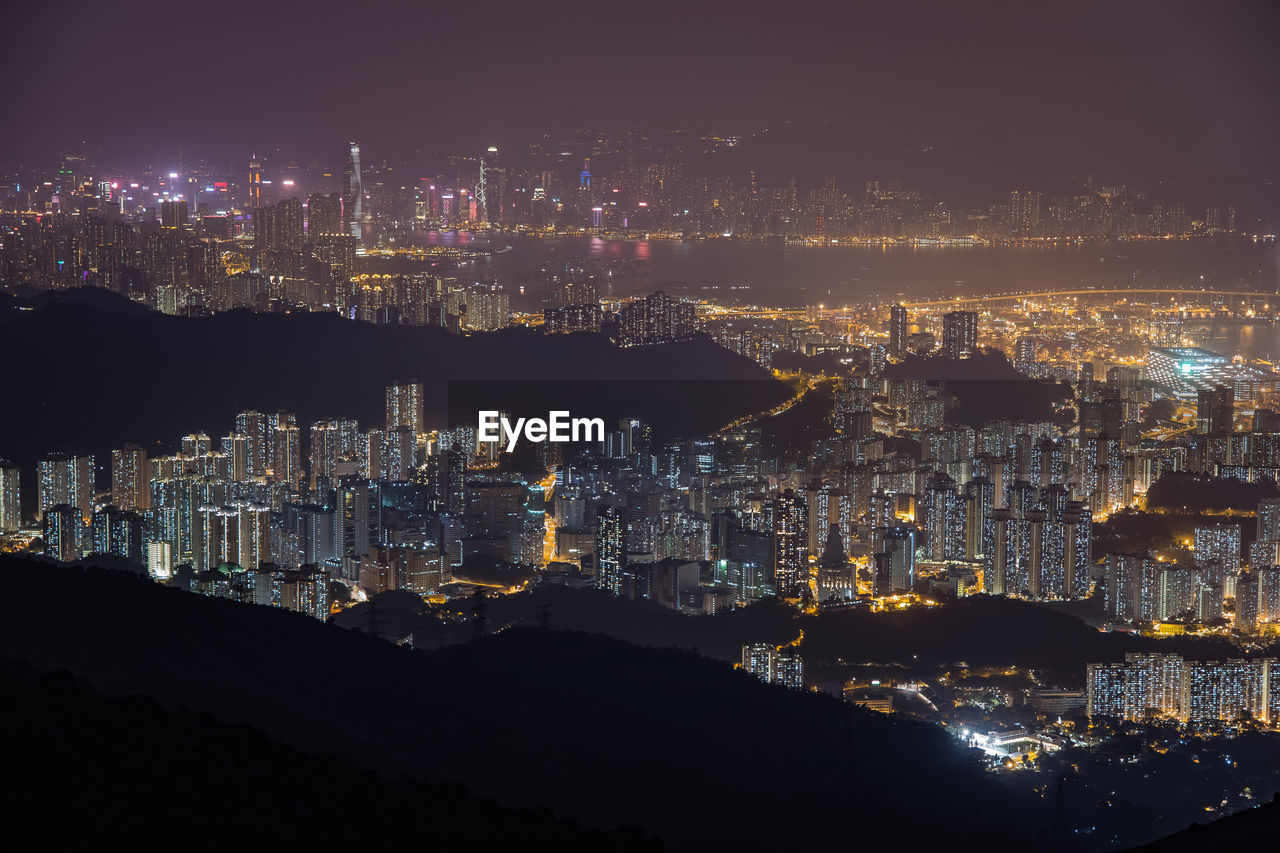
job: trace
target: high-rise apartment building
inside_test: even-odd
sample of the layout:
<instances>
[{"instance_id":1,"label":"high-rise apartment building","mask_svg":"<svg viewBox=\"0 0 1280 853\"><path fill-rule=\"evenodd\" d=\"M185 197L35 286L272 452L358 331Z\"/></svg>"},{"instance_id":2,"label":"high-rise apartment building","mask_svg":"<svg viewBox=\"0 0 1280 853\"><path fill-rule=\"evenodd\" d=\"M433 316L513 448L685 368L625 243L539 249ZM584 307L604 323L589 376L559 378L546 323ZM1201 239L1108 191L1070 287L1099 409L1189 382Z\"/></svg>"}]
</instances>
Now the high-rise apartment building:
<instances>
[{"instance_id":1,"label":"high-rise apartment building","mask_svg":"<svg viewBox=\"0 0 1280 853\"><path fill-rule=\"evenodd\" d=\"M894 358L900 359L904 357L907 351L909 324L909 319L906 307L902 305L894 305L890 309L888 355Z\"/></svg>"},{"instance_id":2,"label":"high-rise apartment building","mask_svg":"<svg viewBox=\"0 0 1280 853\"><path fill-rule=\"evenodd\" d=\"M741 667L766 683L776 684L793 689L803 689L803 660L798 654L766 643L742 645Z\"/></svg>"},{"instance_id":3,"label":"high-rise apartment building","mask_svg":"<svg viewBox=\"0 0 1280 853\"><path fill-rule=\"evenodd\" d=\"M300 430L296 423L281 423L272 429L272 459L271 470L272 478L275 482L291 484L295 487L302 482L303 474L301 456Z\"/></svg>"},{"instance_id":4,"label":"high-rise apartment building","mask_svg":"<svg viewBox=\"0 0 1280 853\"><path fill-rule=\"evenodd\" d=\"M310 429L310 471L310 487L314 490L323 477L333 487L337 476L337 464L341 455L340 450L341 435L338 422L329 420L314 422Z\"/></svg>"},{"instance_id":5,"label":"high-rise apartment building","mask_svg":"<svg viewBox=\"0 0 1280 853\"><path fill-rule=\"evenodd\" d=\"M632 346L674 342L685 340L693 336L698 328L694 304L671 297L661 290L650 295L634 300L623 307L619 314L619 340L623 346Z\"/></svg>"},{"instance_id":6,"label":"high-rise apartment building","mask_svg":"<svg viewBox=\"0 0 1280 853\"><path fill-rule=\"evenodd\" d=\"M1090 717L1103 716L1135 721L1154 718L1165 718L1192 724L1235 722L1245 718L1270 723L1280 714L1280 692L1275 685L1280 672L1275 658L1230 659L1225 661L1188 661L1175 654L1147 654L1130 652L1123 663L1094 663L1088 665L1086 683L1086 709Z\"/></svg>"},{"instance_id":7,"label":"high-rise apartment building","mask_svg":"<svg viewBox=\"0 0 1280 853\"><path fill-rule=\"evenodd\" d=\"M976 312L966 311L956 311L943 314L943 325L942 348L944 357L952 359L961 359L970 357L977 351L977 338L978 316Z\"/></svg>"},{"instance_id":8,"label":"high-rise apartment building","mask_svg":"<svg viewBox=\"0 0 1280 853\"><path fill-rule=\"evenodd\" d=\"M789 489L775 497L772 503L774 551L774 573L778 595L785 597L801 597L809 587L808 543L808 507L803 497Z\"/></svg>"},{"instance_id":9,"label":"high-rise apartment building","mask_svg":"<svg viewBox=\"0 0 1280 853\"><path fill-rule=\"evenodd\" d=\"M1241 562L1241 529L1237 523L1197 525L1194 531L1194 554L1197 564L1204 565L1216 562L1221 565L1221 571L1227 575L1234 575L1239 571Z\"/></svg>"},{"instance_id":10,"label":"high-rise apartment building","mask_svg":"<svg viewBox=\"0 0 1280 853\"><path fill-rule=\"evenodd\" d=\"M59 561L68 562L78 559L81 555L82 538L86 535L85 524L78 507L64 503L59 503L43 510L43 537L45 544L45 555Z\"/></svg>"},{"instance_id":11,"label":"high-rise apartment building","mask_svg":"<svg viewBox=\"0 0 1280 853\"><path fill-rule=\"evenodd\" d=\"M94 460L91 455L79 456L68 453L54 453L38 463L38 513L42 519L44 513L56 505L67 504L79 509L85 524L91 519L93 511L94 477Z\"/></svg>"},{"instance_id":12,"label":"high-rise apartment building","mask_svg":"<svg viewBox=\"0 0 1280 853\"><path fill-rule=\"evenodd\" d=\"M503 328L507 325L510 314L510 299L507 293L495 288L472 288L466 292L466 328L477 331L492 331Z\"/></svg>"},{"instance_id":13,"label":"high-rise apartment building","mask_svg":"<svg viewBox=\"0 0 1280 853\"><path fill-rule=\"evenodd\" d=\"M21 520L20 469L14 464L6 460L0 460L0 533L16 531L21 527Z\"/></svg>"},{"instance_id":14,"label":"high-rise apartment building","mask_svg":"<svg viewBox=\"0 0 1280 853\"><path fill-rule=\"evenodd\" d=\"M423 385L418 382L388 384L385 393L386 429L390 431L400 427L407 427L415 433L420 433L424 431Z\"/></svg>"},{"instance_id":15,"label":"high-rise apartment building","mask_svg":"<svg viewBox=\"0 0 1280 853\"><path fill-rule=\"evenodd\" d=\"M338 235L344 233L342 219L342 195L334 193L327 194L314 194L308 197L306 213L306 229L308 237L313 239L320 235Z\"/></svg>"},{"instance_id":16,"label":"high-rise apartment building","mask_svg":"<svg viewBox=\"0 0 1280 853\"><path fill-rule=\"evenodd\" d=\"M1233 432L1235 395L1234 388L1224 385L1218 385L1209 389L1201 389L1197 392L1196 423L1197 432L1208 435L1221 435Z\"/></svg>"},{"instance_id":17,"label":"high-rise apartment building","mask_svg":"<svg viewBox=\"0 0 1280 853\"><path fill-rule=\"evenodd\" d=\"M622 577L627 565L627 556L624 512L622 508L614 505L604 505L598 511L596 521L596 539L595 548L596 570L596 583L598 587L615 595L622 594Z\"/></svg>"},{"instance_id":18,"label":"high-rise apartment building","mask_svg":"<svg viewBox=\"0 0 1280 853\"><path fill-rule=\"evenodd\" d=\"M111 487L111 499L114 506L123 511L147 510L150 506L150 470L146 452L141 447L127 443L123 449L112 450Z\"/></svg>"}]
</instances>

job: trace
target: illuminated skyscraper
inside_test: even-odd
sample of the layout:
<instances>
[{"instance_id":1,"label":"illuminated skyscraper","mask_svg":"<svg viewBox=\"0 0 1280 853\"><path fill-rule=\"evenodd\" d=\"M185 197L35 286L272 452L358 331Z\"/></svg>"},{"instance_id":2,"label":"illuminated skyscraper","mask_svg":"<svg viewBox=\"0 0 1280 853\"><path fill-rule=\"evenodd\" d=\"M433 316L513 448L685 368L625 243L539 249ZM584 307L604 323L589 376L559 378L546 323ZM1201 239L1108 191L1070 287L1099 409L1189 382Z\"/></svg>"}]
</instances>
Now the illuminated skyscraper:
<instances>
[{"instance_id":1,"label":"illuminated skyscraper","mask_svg":"<svg viewBox=\"0 0 1280 853\"><path fill-rule=\"evenodd\" d=\"M381 478L394 481L408 481L414 468L417 448L416 433L406 425L381 433L382 447L379 463Z\"/></svg>"},{"instance_id":2,"label":"illuminated skyscraper","mask_svg":"<svg viewBox=\"0 0 1280 853\"><path fill-rule=\"evenodd\" d=\"M257 252L277 252L293 254L301 252L303 247L303 214L301 202L296 197L284 200L273 206L263 206L255 211L256 222L254 237L254 247Z\"/></svg>"},{"instance_id":3,"label":"illuminated skyscraper","mask_svg":"<svg viewBox=\"0 0 1280 853\"><path fill-rule=\"evenodd\" d=\"M182 437L181 442L181 454L188 459L194 459L205 455L212 451L212 442L208 435L201 433L195 433Z\"/></svg>"},{"instance_id":4,"label":"illuminated skyscraper","mask_svg":"<svg viewBox=\"0 0 1280 853\"><path fill-rule=\"evenodd\" d=\"M282 423L273 429L272 478L275 482L288 483L297 488L302 479L302 471L300 445L300 431L296 423Z\"/></svg>"},{"instance_id":5,"label":"illuminated skyscraper","mask_svg":"<svg viewBox=\"0 0 1280 853\"><path fill-rule=\"evenodd\" d=\"M342 225L342 195L334 193L329 194L312 194L307 201L307 236L313 239L319 235L336 235L344 233Z\"/></svg>"},{"instance_id":6,"label":"illuminated skyscraper","mask_svg":"<svg viewBox=\"0 0 1280 853\"><path fill-rule=\"evenodd\" d=\"M236 433L244 437L246 444L246 461L248 475L252 477L264 476L271 467L272 453L272 432L267 415L256 411L245 411L236 415Z\"/></svg>"},{"instance_id":7,"label":"illuminated skyscraper","mask_svg":"<svg viewBox=\"0 0 1280 853\"><path fill-rule=\"evenodd\" d=\"M248 181L248 207L252 214L256 230L257 224L257 211L262 205L261 191L262 187L262 165L254 153L249 164Z\"/></svg>"},{"instance_id":8,"label":"illuminated skyscraper","mask_svg":"<svg viewBox=\"0 0 1280 853\"><path fill-rule=\"evenodd\" d=\"M227 456L229 465L229 478L234 482L245 482L250 479L249 468L248 436L239 433L233 432L221 438L221 452Z\"/></svg>"},{"instance_id":9,"label":"illuminated skyscraper","mask_svg":"<svg viewBox=\"0 0 1280 853\"><path fill-rule=\"evenodd\" d=\"M1238 524L1217 524L1197 525L1194 531L1194 554L1197 564L1203 566L1213 562L1220 563L1222 572L1232 577L1240 570L1241 552L1241 530Z\"/></svg>"},{"instance_id":10,"label":"illuminated skyscraper","mask_svg":"<svg viewBox=\"0 0 1280 853\"><path fill-rule=\"evenodd\" d=\"M19 529L21 525L20 470L17 466L5 460L0 460L0 532L11 532Z\"/></svg>"},{"instance_id":11,"label":"illuminated skyscraper","mask_svg":"<svg viewBox=\"0 0 1280 853\"><path fill-rule=\"evenodd\" d=\"M945 358L956 359L968 358L977 351L977 313L969 311L956 311L943 314L943 340L942 347Z\"/></svg>"},{"instance_id":12,"label":"illuminated skyscraper","mask_svg":"<svg viewBox=\"0 0 1280 853\"><path fill-rule=\"evenodd\" d=\"M344 221L349 235L360 238L363 216L363 195L360 162L360 148L358 143L353 141L347 144L344 167L342 201Z\"/></svg>"},{"instance_id":13,"label":"illuminated skyscraper","mask_svg":"<svg viewBox=\"0 0 1280 853\"><path fill-rule=\"evenodd\" d=\"M1016 342L1014 365L1016 369L1024 373L1030 373L1034 368L1040 342L1036 337L1019 337Z\"/></svg>"},{"instance_id":14,"label":"illuminated skyscraper","mask_svg":"<svg viewBox=\"0 0 1280 853\"><path fill-rule=\"evenodd\" d=\"M605 505L598 510L596 522L596 583L598 587L615 595L620 595L622 591L622 575L626 568L626 545L624 512L622 508L612 505Z\"/></svg>"},{"instance_id":15,"label":"illuminated skyscraper","mask_svg":"<svg viewBox=\"0 0 1280 853\"><path fill-rule=\"evenodd\" d=\"M1257 541L1268 542L1280 542L1280 496L1262 499L1257 506Z\"/></svg>"},{"instance_id":16,"label":"illuminated skyscraper","mask_svg":"<svg viewBox=\"0 0 1280 853\"><path fill-rule=\"evenodd\" d=\"M1037 236L1040 232L1041 216L1041 193L1027 190L1023 191L1014 190L1009 194L1008 209L1008 220L1011 237L1030 237Z\"/></svg>"},{"instance_id":17,"label":"illuminated skyscraper","mask_svg":"<svg viewBox=\"0 0 1280 853\"><path fill-rule=\"evenodd\" d=\"M888 355L901 360L906 354L909 323L908 313L906 307L901 305L893 305L890 310Z\"/></svg>"},{"instance_id":18,"label":"illuminated skyscraper","mask_svg":"<svg viewBox=\"0 0 1280 853\"><path fill-rule=\"evenodd\" d=\"M332 486L336 478L338 460L340 456L340 432L336 421L320 421L313 424L310 429L310 484L313 491L321 478L326 478Z\"/></svg>"},{"instance_id":19,"label":"illuminated skyscraper","mask_svg":"<svg viewBox=\"0 0 1280 853\"><path fill-rule=\"evenodd\" d=\"M506 327L510 313L510 297L505 293L495 288L480 287L468 289L466 297L466 328L478 331L492 331Z\"/></svg>"},{"instance_id":20,"label":"illuminated skyscraper","mask_svg":"<svg viewBox=\"0 0 1280 853\"><path fill-rule=\"evenodd\" d=\"M135 512L122 510L114 506L109 506L95 512L92 525L92 552L96 554L110 554L130 560L140 565L144 564L145 558L142 517Z\"/></svg>"},{"instance_id":21,"label":"illuminated skyscraper","mask_svg":"<svg viewBox=\"0 0 1280 853\"><path fill-rule=\"evenodd\" d=\"M184 198L174 200L164 200L161 204L161 222L163 228L185 228L188 224L188 203Z\"/></svg>"},{"instance_id":22,"label":"illuminated skyscraper","mask_svg":"<svg viewBox=\"0 0 1280 853\"><path fill-rule=\"evenodd\" d=\"M341 556L360 558L369 553L369 514L370 506L368 481L352 477L343 479L336 489L336 506L334 516L335 533L334 538L335 548Z\"/></svg>"},{"instance_id":23,"label":"illuminated skyscraper","mask_svg":"<svg viewBox=\"0 0 1280 853\"><path fill-rule=\"evenodd\" d=\"M911 592L914 586L915 569L916 532L914 528L902 526L888 528L883 537L883 552L877 556L877 594L889 592Z\"/></svg>"},{"instance_id":24,"label":"illuminated skyscraper","mask_svg":"<svg viewBox=\"0 0 1280 853\"><path fill-rule=\"evenodd\" d=\"M578 190L579 198L579 213L584 218L590 214L594 205L594 191L592 187L592 176L590 170L590 158L584 158L583 168L580 173Z\"/></svg>"},{"instance_id":25,"label":"illuminated skyscraper","mask_svg":"<svg viewBox=\"0 0 1280 853\"><path fill-rule=\"evenodd\" d=\"M939 473L930 478L926 485L919 512L924 536L924 547L929 560L938 562L965 559L965 502L956 490L954 480L945 474Z\"/></svg>"},{"instance_id":26,"label":"illuminated skyscraper","mask_svg":"<svg viewBox=\"0 0 1280 853\"><path fill-rule=\"evenodd\" d=\"M66 453L55 453L38 463L38 504L40 517L53 506L67 504L78 507L86 524L92 516L94 487L94 461L92 456L77 456Z\"/></svg>"},{"instance_id":27,"label":"illuminated skyscraper","mask_svg":"<svg viewBox=\"0 0 1280 853\"><path fill-rule=\"evenodd\" d=\"M789 650L781 649L766 643L742 645L741 667L766 683L777 684L793 689L803 689L803 662L800 656Z\"/></svg>"},{"instance_id":28,"label":"illuminated skyscraper","mask_svg":"<svg viewBox=\"0 0 1280 853\"><path fill-rule=\"evenodd\" d=\"M808 508L804 499L789 489L773 500L774 573L779 597L800 597L809 586L808 543Z\"/></svg>"},{"instance_id":29,"label":"illuminated skyscraper","mask_svg":"<svg viewBox=\"0 0 1280 853\"><path fill-rule=\"evenodd\" d=\"M389 432L399 427L407 427L417 434L423 432L423 384L416 382L409 383L399 383L386 386L385 396L386 428Z\"/></svg>"},{"instance_id":30,"label":"illuminated skyscraper","mask_svg":"<svg viewBox=\"0 0 1280 853\"><path fill-rule=\"evenodd\" d=\"M1233 432L1235 394L1232 386L1218 385L1210 389L1200 389L1197 394L1196 426L1199 433L1211 435L1221 435Z\"/></svg>"},{"instance_id":31,"label":"illuminated skyscraper","mask_svg":"<svg viewBox=\"0 0 1280 853\"><path fill-rule=\"evenodd\" d=\"M510 482L475 482L468 484L465 517L466 536L478 548L483 548L505 562L521 562L521 541L528 512L529 489L522 483Z\"/></svg>"},{"instance_id":32,"label":"illuminated skyscraper","mask_svg":"<svg viewBox=\"0 0 1280 853\"><path fill-rule=\"evenodd\" d=\"M72 561L81 557L81 540L86 528L77 507L64 503L59 503L43 510L45 555L60 561Z\"/></svg>"},{"instance_id":33,"label":"illuminated skyscraper","mask_svg":"<svg viewBox=\"0 0 1280 853\"><path fill-rule=\"evenodd\" d=\"M1129 652L1123 663L1088 664L1086 682L1086 709L1090 717L1101 716L1130 720L1139 720L1151 717L1168 717L1185 721L1188 715L1188 663L1176 654L1146 654Z\"/></svg>"},{"instance_id":34,"label":"illuminated skyscraper","mask_svg":"<svg viewBox=\"0 0 1280 853\"><path fill-rule=\"evenodd\" d=\"M196 545L194 541L199 527L198 509L200 505L198 477L188 474L180 473L173 476L153 479L151 483L151 507L150 514L152 521L151 537L153 541L163 541L169 544L171 565L192 561Z\"/></svg>"},{"instance_id":35,"label":"illuminated skyscraper","mask_svg":"<svg viewBox=\"0 0 1280 853\"><path fill-rule=\"evenodd\" d=\"M650 295L634 300L623 307L619 314L620 343L625 346L632 346L675 342L689 339L699 330L695 308L692 303L669 296L664 291L658 291Z\"/></svg>"},{"instance_id":36,"label":"illuminated skyscraper","mask_svg":"<svg viewBox=\"0 0 1280 853\"><path fill-rule=\"evenodd\" d=\"M111 492L112 502L120 511L145 510L150 507L150 471L146 452L142 448L132 444L126 444L124 448L112 451Z\"/></svg>"},{"instance_id":37,"label":"illuminated skyscraper","mask_svg":"<svg viewBox=\"0 0 1280 853\"><path fill-rule=\"evenodd\" d=\"M146 563L148 571L152 577L158 580L167 580L171 577L173 568L172 545L166 541L152 540L147 543Z\"/></svg>"},{"instance_id":38,"label":"illuminated skyscraper","mask_svg":"<svg viewBox=\"0 0 1280 853\"><path fill-rule=\"evenodd\" d=\"M466 473L466 455L458 450L446 449L426 457L426 474L429 491L429 498L435 511L455 516L461 516L465 509L466 495L465 483Z\"/></svg>"}]
</instances>

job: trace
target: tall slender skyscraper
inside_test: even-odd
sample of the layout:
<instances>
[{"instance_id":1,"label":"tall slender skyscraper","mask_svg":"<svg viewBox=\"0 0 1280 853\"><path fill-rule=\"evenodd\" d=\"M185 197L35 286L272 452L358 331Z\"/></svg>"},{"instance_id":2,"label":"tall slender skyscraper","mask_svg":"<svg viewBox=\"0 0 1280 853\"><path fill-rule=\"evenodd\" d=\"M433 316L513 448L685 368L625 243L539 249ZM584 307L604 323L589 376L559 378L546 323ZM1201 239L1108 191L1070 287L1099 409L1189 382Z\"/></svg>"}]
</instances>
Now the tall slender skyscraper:
<instances>
[{"instance_id":1,"label":"tall slender skyscraper","mask_svg":"<svg viewBox=\"0 0 1280 853\"><path fill-rule=\"evenodd\" d=\"M423 385L417 381L407 383L398 383L386 386L385 396L386 428L389 432L399 427L408 427L416 433L423 432Z\"/></svg>"},{"instance_id":2,"label":"tall slender skyscraper","mask_svg":"<svg viewBox=\"0 0 1280 853\"><path fill-rule=\"evenodd\" d=\"M890 310L889 339L888 351L890 356L897 358L902 358L906 351L907 337L909 323L907 309L901 305L893 305Z\"/></svg>"},{"instance_id":3,"label":"tall slender skyscraper","mask_svg":"<svg viewBox=\"0 0 1280 853\"><path fill-rule=\"evenodd\" d=\"M261 192L262 188L262 165L254 153L249 164L248 183L248 206L251 212L255 233L258 227L258 209L262 207Z\"/></svg>"},{"instance_id":4,"label":"tall slender skyscraper","mask_svg":"<svg viewBox=\"0 0 1280 853\"><path fill-rule=\"evenodd\" d=\"M11 532L19 529L21 525L20 470L17 466L5 460L0 460L0 532Z\"/></svg>"},{"instance_id":5,"label":"tall slender skyscraper","mask_svg":"<svg viewBox=\"0 0 1280 853\"><path fill-rule=\"evenodd\" d=\"M808 508L803 498L789 489L773 499L774 570L778 595L785 597L800 597L809 586L808 549Z\"/></svg>"},{"instance_id":6,"label":"tall slender skyscraper","mask_svg":"<svg viewBox=\"0 0 1280 853\"><path fill-rule=\"evenodd\" d=\"M338 423L334 421L319 421L312 425L310 431L310 484L312 489L316 488L320 478L326 478L331 486L335 484L338 460L341 456L339 446L341 438Z\"/></svg>"},{"instance_id":7,"label":"tall slender skyscraper","mask_svg":"<svg viewBox=\"0 0 1280 853\"><path fill-rule=\"evenodd\" d=\"M626 558L624 512L622 508L607 504L598 510L596 529L596 586L617 596L622 593L622 576L626 566Z\"/></svg>"},{"instance_id":8,"label":"tall slender skyscraper","mask_svg":"<svg viewBox=\"0 0 1280 853\"><path fill-rule=\"evenodd\" d=\"M120 511L147 510L150 505L150 477L147 454L143 448L133 444L126 444L124 448L112 451L112 502Z\"/></svg>"},{"instance_id":9,"label":"tall slender skyscraper","mask_svg":"<svg viewBox=\"0 0 1280 853\"><path fill-rule=\"evenodd\" d=\"M348 143L345 157L342 196L344 221L351 236L360 237L363 210L359 144L353 141Z\"/></svg>"}]
</instances>

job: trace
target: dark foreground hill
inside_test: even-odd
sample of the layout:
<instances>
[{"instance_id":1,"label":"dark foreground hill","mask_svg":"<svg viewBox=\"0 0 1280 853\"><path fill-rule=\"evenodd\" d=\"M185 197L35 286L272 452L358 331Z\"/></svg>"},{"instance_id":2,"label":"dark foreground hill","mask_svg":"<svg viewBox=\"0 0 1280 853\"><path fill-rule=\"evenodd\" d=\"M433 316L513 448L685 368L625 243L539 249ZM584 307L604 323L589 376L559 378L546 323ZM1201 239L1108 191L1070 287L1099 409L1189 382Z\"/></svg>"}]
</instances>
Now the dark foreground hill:
<instances>
[{"instance_id":1,"label":"dark foreground hill","mask_svg":"<svg viewBox=\"0 0 1280 853\"><path fill-rule=\"evenodd\" d=\"M906 833L915 849L1025 846L1053 817L1041 800L1025 801L985 774L939 729L852 708L828 696L783 690L690 652L648 649L597 636L559 630L511 629L477 642L429 653L417 652L294 614L190 595L115 572L58 568L0 557L7 606L0 620L0 651L44 670L65 669L112 697L142 694L171 709L182 706L211 714L228 725L250 724L291 746L423 782L453 781L506 807L544 806L592 827L640 826L673 849L764 849L846 846L854 835L861 846L900 843Z\"/></svg>"},{"instance_id":2,"label":"dark foreground hill","mask_svg":"<svg viewBox=\"0 0 1280 853\"><path fill-rule=\"evenodd\" d=\"M550 403L585 417L640 417L652 423L659 439L710 432L741 415L769 408L791 393L759 366L706 340L620 349L598 334L546 335L523 327L462 337L429 327L377 325L345 320L334 314L257 314L239 311L192 319L138 311L136 305L99 291L89 297L0 304L0 363L7 365L5 392L6 416L0 427L0 455L29 468L42 453L61 447L94 452L102 457L128 440L157 450L171 450L181 434L206 429L216 438L233 428L236 411L289 409L303 425L326 417L356 417L365 425L381 426L385 417L384 387L393 381L422 380L429 427L447 426L450 402L520 410L536 400L544 418Z\"/></svg>"},{"instance_id":3,"label":"dark foreground hill","mask_svg":"<svg viewBox=\"0 0 1280 853\"><path fill-rule=\"evenodd\" d=\"M1193 824L1186 829L1154 842L1134 849L1132 853L1202 853L1208 851L1270 849L1280 835L1280 795L1269 803L1226 817L1208 824Z\"/></svg>"},{"instance_id":4,"label":"dark foreground hill","mask_svg":"<svg viewBox=\"0 0 1280 853\"><path fill-rule=\"evenodd\" d=\"M378 775L331 758L308 755L273 740L249 726L228 726L203 713L167 710L148 698L109 699L63 671L43 674L14 659L0 657L0 727L22 736L11 738L5 750L5 767L13 783L6 797L6 844L17 850L112 848L218 850L241 849L386 850L420 847L427 826L432 850L550 849L572 851L655 851L661 843L634 830L585 831L574 822L539 810L509 810L472 797L460 786L384 780Z\"/></svg>"}]
</instances>

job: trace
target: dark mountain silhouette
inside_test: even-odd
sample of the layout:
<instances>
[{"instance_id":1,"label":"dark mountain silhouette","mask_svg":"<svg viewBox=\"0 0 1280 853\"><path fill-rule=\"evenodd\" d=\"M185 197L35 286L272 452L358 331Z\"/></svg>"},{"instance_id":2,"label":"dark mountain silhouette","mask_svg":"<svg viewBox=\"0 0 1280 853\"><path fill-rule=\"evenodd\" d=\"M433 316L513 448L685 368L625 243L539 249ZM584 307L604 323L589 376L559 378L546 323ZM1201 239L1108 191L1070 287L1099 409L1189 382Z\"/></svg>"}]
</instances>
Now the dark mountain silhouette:
<instances>
[{"instance_id":1,"label":"dark mountain silhouette","mask_svg":"<svg viewBox=\"0 0 1280 853\"><path fill-rule=\"evenodd\" d=\"M432 848L450 850L551 849L569 851L656 851L662 844L637 830L587 831L571 820L555 817L545 810L509 810L470 796L462 786L425 784L404 779L392 781L333 758L305 754L270 738L250 726L230 726L190 709L168 710L147 697L109 699L64 671L43 674L12 658L0 657L0 722L7 731L23 733L6 747L5 764L15 783L6 797L6 811L22 819L7 821L5 841L15 849L89 849L123 840L136 849L168 847L208 851L243 848L248 839L258 849L371 850L407 849L421 845L424 826L429 826Z\"/></svg>"},{"instance_id":2,"label":"dark mountain silhouette","mask_svg":"<svg viewBox=\"0 0 1280 853\"><path fill-rule=\"evenodd\" d=\"M1188 510L1193 511L1231 509L1245 511L1255 511L1260 500L1280 495L1280 490L1274 482L1265 479L1251 484L1235 478L1219 478L1182 472L1171 472L1163 475L1148 489L1146 505L1152 509Z\"/></svg>"},{"instance_id":3,"label":"dark mountain silhouette","mask_svg":"<svg viewBox=\"0 0 1280 853\"><path fill-rule=\"evenodd\" d=\"M965 359L950 359L937 355L927 358L911 355L901 362L887 366L883 375L890 379L919 379L940 383L944 391L956 395L957 405L947 413L947 421L979 428L990 421L1008 418L1013 420L1069 422L1069 414L1054 412L1054 403L1071 398L1072 390L1067 384L1031 379L1014 369L1004 354L995 350L987 350Z\"/></svg>"},{"instance_id":4,"label":"dark mountain silhouette","mask_svg":"<svg viewBox=\"0 0 1280 853\"><path fill-rule=\"evenodd\" d=\"M799 649L807 660L915 663L924 667L964 661L973 666L1014 665L1045 669L1061 680L1083 682L1086 663L1122 660L1128 651L1156 651L1177 653L1195 659L1221 659L1240 653L1229 641L1194 637L1155 638L1095 630L1075 616L1042 605L994 596L971 596L941 606L875 613L864 610L835 610L802 620L805 638Z\"/></svg>"},{"instance_id":5,"label":"dark mountain silhouette","mask_svg":"<svg viewBox=\"0 0 1280 853\"><path fill-rule=\"evenodd\" d=\"M808 664L885 663L925 669L962 661L972 666L1023 666L1046 670L1065 683L1082 683L1087 663L1120 660L1130 651L1171 651L1196 659L1222 659L1240 652L1226 640L1189 637L1156 639L1118 632L1102 633L1061 607L990 596L972 596L933 607L873 613L861 608L824 610L815 615L803 614L770 598L749 607L714 616L685 616L650 602L619 599L597 590L544 586L527 593L493 598L487 608L491 629L538 624L545 609L553 626L604 635L639 645L692 650L727 663L739 660L742 644L755 642L788 643L803 635L800 651ZM402 636L411 632L423 647L456 642L468 634L447 626L464 624L472 610L470 602L460 600L432 609L419 606L403 616L395 605L387 606L377 621ZM360 629L369 623L368 605L359 605L335 617L339 625ZM1008 643L1011 636L1020 638L1017 644Z\"/></svg>"},{"instance_id":6,"label":"dark mountain silhouette","mask_svg":"<svg viewBox=\"0 0 1280 853\"><path fill-rule=\"evenodd\" d=\"M926 357L910 354L902 361L885 366L884 377L888 379L920 379L932 381L957 380L972 381L1030 381L1025 375L1015 370L1003 353L996 350L977 352L969 358L961 359L948 358L939 354Z\"/></svg>"},{"instance_id":7,"label":"dark mountain silhouette","mask_svg":"<svg viewBox=\"0 0 1280 853\"><path fill-rule=\"evenodd\" d=\"M249 724L289 745L422 782L454 781L507 807L545 806L591 827L641 826L674 850L844 846L852 832L868 846L899 841L908 826L914 847L1023 847L1051 819L1041 799L1024 800L987 775L940 729L855 708L826 695L787 691L690 652L647 649L595 635L537 628L501 630L483 640L426 654L283 611L200 597L113 572L52 567L0 556L8 606L0 621L0 651L42 670L65 669L110 696L148 695L166 708L190 707L232 725Z\"/></svg>"},{"instance_id":8,"label":"dark mountain silhouette","mask_svg":"<svg viewBox=\"0 0 1280 853\"><path fill-rule=\"evenodd\" d=\"M20 297L6 292L0 294L0 316L11 311L38 311L57 305L73 305L100 310L104 312L116 314L149 314L152 309L112 291L95 287L82 287L66 290L45 290L27 297Z\"/></svg>"},{"instance_id":9,"label":"dark mountain silhouette","mask_svg":"<svg viewBox=\"0 0 1280 853\"><path fill-rule=\"evenodd\" d=\"M801 616L795 609L770 598L750 607L714 616L687 616L645 600L629 601L595 589L578 589L548 584L527 593L495 597L488 602L486 614L494 627L538 625L545 618L553 627L608 636L641 646L690 650L730 664L741 659L741 645L754 642L787 643L797 638ZM390 636L412 635L419 648L455 643L470 633L450 626L464 625L472 610L472 602L462 599L428 610L416 596L388 592L373 601L356 605L333 617L336 625L367 630L376 609L378 629Z\"/></svg>"}]
</instances>

